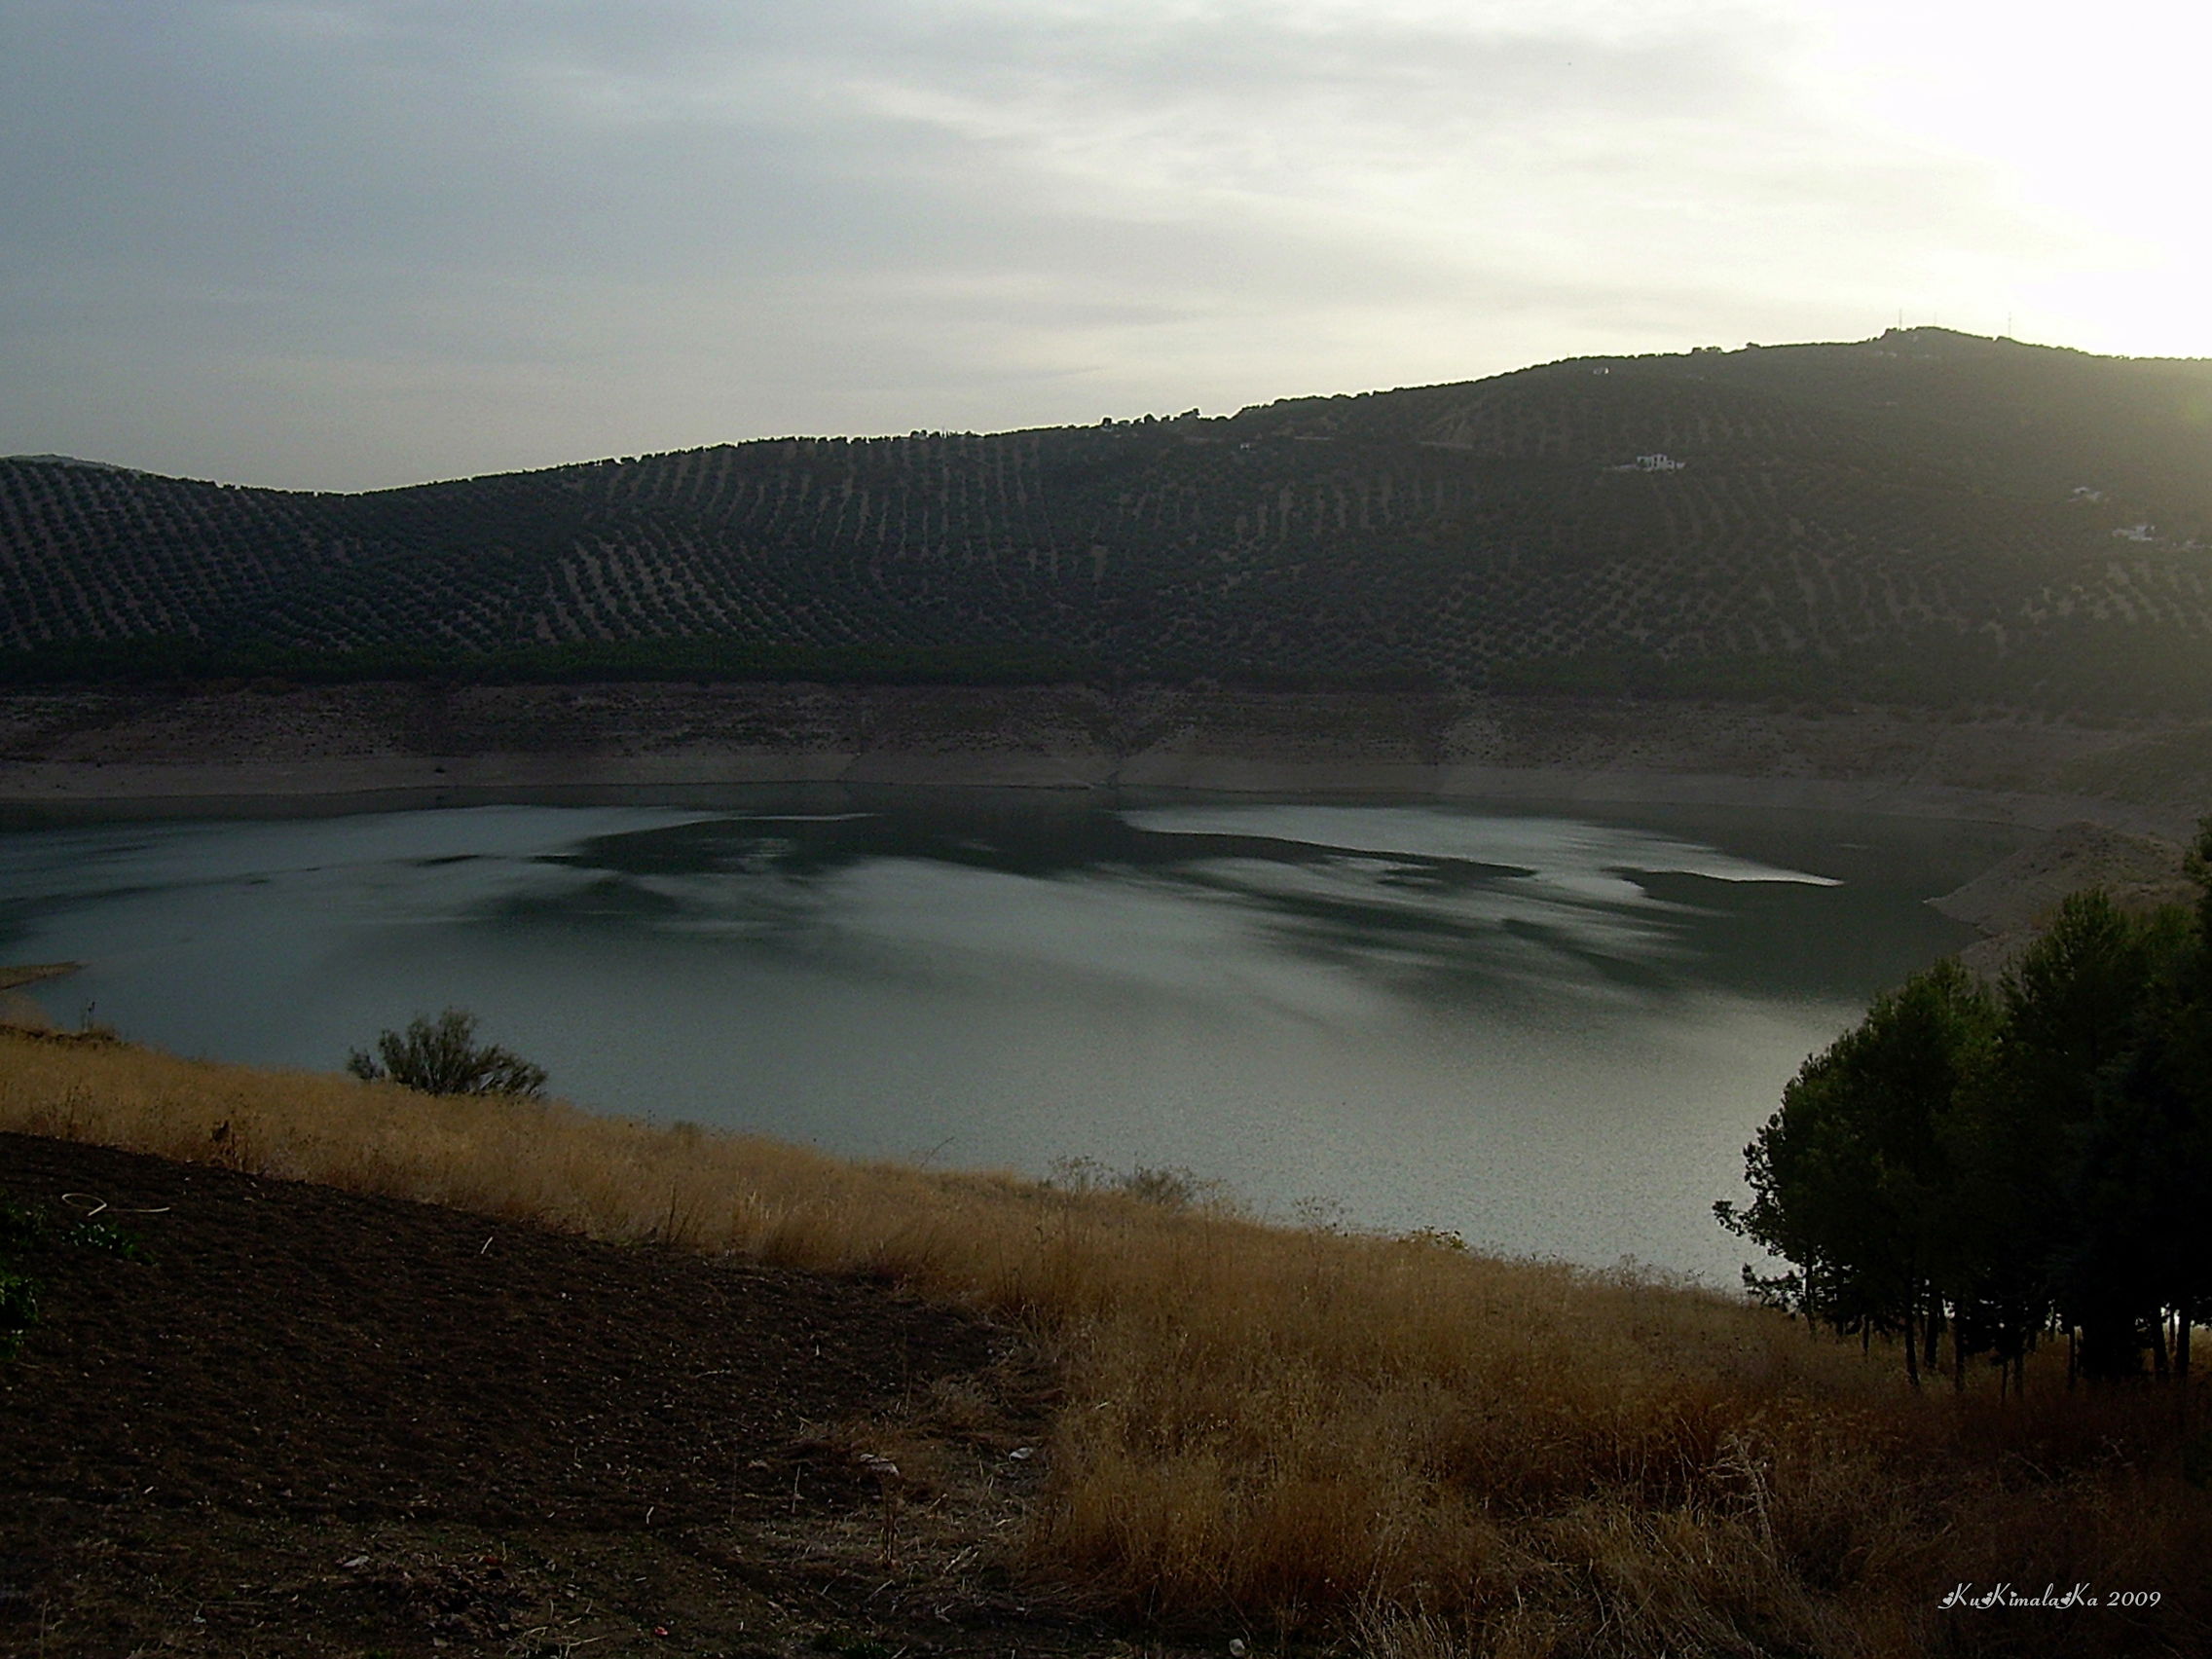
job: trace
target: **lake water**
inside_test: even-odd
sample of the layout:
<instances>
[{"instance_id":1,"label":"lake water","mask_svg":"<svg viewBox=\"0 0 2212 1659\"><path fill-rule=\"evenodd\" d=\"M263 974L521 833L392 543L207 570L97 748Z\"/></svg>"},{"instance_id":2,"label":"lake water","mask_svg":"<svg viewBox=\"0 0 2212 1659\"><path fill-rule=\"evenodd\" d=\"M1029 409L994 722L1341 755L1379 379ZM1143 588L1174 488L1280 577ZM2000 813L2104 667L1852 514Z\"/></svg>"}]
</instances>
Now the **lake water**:
<instances>
[{"instance_id":1,"label":"lake water","mask_svg":"<svg viewBox=\"0 0 2212 1659\"><path fill-rule=\"evenodd\" d=\"M484 1033L549 1067L556 1091L595 1109L758 1130L849 1153L1046 1172L1056 1159L1189 1168L1284 1218L1455 1230L1481 1246L1606 1266L1622 1257L1733 1285L1743 1253L1710 1222L1713 1199L1741 1194L1741 1149L1801 1061L1856 1020L1869 995L1971 937L1924 904L2018 844L2006 830L1825 814L1647 808L1617 816L1456 806L852 791L731 792L657 806L506 805L338 817L88 824L0 832L0 961L84 960L87 972L39 990L64 1024L91 1009L129 1036L190 1054L333 1069L380 1029L454 1004L479 1013Z\"/></svg>"}]
</instances>

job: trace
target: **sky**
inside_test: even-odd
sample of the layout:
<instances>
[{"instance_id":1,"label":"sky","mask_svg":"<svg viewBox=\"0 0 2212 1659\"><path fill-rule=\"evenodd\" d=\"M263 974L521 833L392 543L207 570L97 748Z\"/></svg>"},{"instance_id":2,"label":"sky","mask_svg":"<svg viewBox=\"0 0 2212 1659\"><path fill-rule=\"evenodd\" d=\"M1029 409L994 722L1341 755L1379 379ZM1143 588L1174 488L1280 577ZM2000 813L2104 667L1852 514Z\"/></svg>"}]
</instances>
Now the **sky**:
<instances>
[{"instance_id":1,"label":"sky","mask_svg":"<svg viewBox=\"0 0 2212 1659\"><path fill-rule=\"evenodd\" d=\"M1474 378L1563 357L1867 336L1901 320L2123 354L2212 355L2203 64L2212 60L2212 8L2192 4L1850 0L0 0L0 453L63 453L180 475L300 489L352 490L774 435L1012 429Z\"/></svg>"}]
</instances>

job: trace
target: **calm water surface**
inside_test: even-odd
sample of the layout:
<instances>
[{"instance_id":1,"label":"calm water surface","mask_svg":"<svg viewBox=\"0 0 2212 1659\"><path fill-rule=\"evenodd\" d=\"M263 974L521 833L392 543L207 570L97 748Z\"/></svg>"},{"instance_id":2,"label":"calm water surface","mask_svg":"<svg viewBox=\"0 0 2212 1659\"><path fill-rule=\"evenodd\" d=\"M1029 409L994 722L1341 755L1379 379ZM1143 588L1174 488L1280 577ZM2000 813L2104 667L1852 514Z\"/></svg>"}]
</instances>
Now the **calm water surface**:
<instances>
[{"instance_id":1,"label":"calm water surface","mask_svg":"<svg viewBox=\"0 0 2212 1659\"><path fill-rule=\"evenodd\" d=\"M1709 1221L1713 1199L1741 1193L1741 1149L1802 1059L1857 1018L1868 995L1970 937L1924 904L2016 844L2006 830L1828 815L1646 808L1622 817L1482 808L849 792L808 797L737 793L672 806L496 806L341 817L88 825L0 832L0 960L83 959L88 972L41 990L65 1023L87 1007L132 1037L190 1053L333 1069L382 1028L453 1003L478 1011L488 1034L549 1066L558 1091L594 1108L765 1131L845 1152L1046 1171L1055 1159L1188 1166L1277 1215L1456 1230L1481 1245L1604 1266L1625 1257L1732 1285L1743 1255Z\"/></svg>"}]
</instances>

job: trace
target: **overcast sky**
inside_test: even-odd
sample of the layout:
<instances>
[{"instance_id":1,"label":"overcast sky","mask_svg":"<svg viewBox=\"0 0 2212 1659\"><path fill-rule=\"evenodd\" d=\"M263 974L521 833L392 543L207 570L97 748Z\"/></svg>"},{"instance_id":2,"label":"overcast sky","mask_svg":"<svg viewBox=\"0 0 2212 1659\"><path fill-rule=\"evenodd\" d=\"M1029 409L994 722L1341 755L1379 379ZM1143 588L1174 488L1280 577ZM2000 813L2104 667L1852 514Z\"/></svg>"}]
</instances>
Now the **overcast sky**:
<instances>
[{"instance_id":1,"label":"overcast sky","mask_svg":"<svg viewBox=\"0 0 2212 1659\"><path fill-rule=\"evenodd\" d=\"M778 434L1010 428L1475 377L1562 356L1865 336L1903 319L2138 355L2212 355L2203 81L2212 8L2122 0L2075 9L1919 0L0 0L0 453L68 453L173 473L300 488L350 489Z\"/></svg>"}]
</instances>

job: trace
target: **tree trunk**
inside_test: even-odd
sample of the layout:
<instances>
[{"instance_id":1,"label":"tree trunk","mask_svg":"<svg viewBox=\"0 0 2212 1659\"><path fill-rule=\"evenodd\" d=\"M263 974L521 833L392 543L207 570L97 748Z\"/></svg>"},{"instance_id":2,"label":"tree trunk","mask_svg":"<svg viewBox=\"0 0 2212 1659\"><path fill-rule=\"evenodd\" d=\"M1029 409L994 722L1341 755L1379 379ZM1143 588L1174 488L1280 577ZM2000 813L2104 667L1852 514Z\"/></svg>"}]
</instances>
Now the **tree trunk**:
<instances>
[{"instance_id":1,"label":"tree trunk","mask_svg":"<svg viewBox=\"0 0 2212 1659\"><path fill-rule=\"evenodd\" d=\"M1918 1335L1913 1314L1908 1311L1904 1314L1903 1353L1909 1385L1917 1390L1921 1384L1919 1359Z\"/></svg>"},{"instance_id":2,"label":"tree trunk","mask_svg":"<svg viewBox=\"0 0 2212 1659\"><path fill-rule=\"evenodd\" d=\"M2082 1318L2079 1364L2082 1377L2091 1382L2119 1382L2141 1378L2143 1371L2143 1346L2139 1322L2131 1312L2120 1309L2095 1309Z\"/></svg>"},{"instance_id":3,"label":"tree trunk","mask_svg":"<svg viewBox=\"0 0 2212 1659\"><path fill-rule=\"evenodd\" d=\"M2181 1429L2186 1434L2189 1426L2191 1403L2190 1365L2193 1327L2195 1314L2194 1299L2184 1296L2177 1310L2178 1324L2175 1352L2175 1374L2177 1382L2178 1410Z\"/></svg>"}]
</instances>

